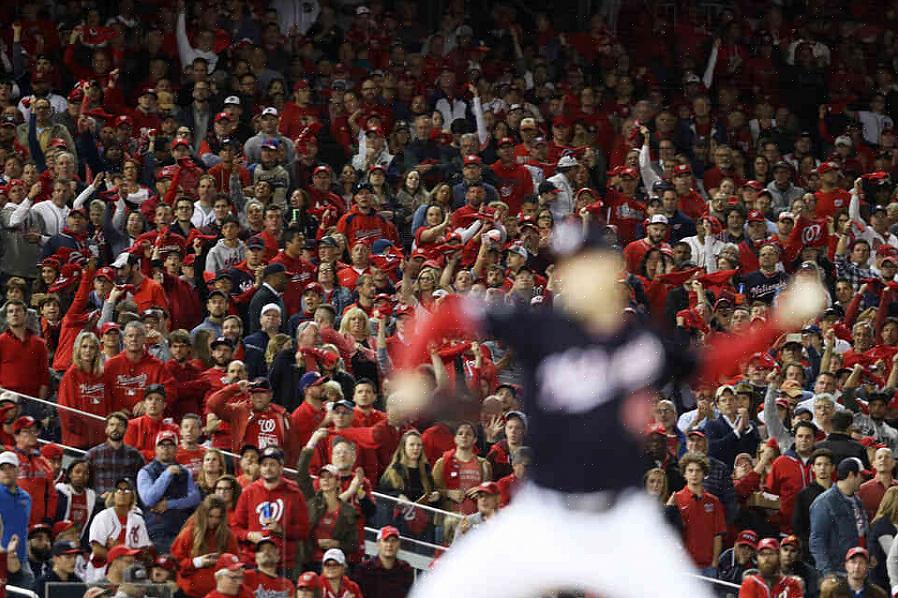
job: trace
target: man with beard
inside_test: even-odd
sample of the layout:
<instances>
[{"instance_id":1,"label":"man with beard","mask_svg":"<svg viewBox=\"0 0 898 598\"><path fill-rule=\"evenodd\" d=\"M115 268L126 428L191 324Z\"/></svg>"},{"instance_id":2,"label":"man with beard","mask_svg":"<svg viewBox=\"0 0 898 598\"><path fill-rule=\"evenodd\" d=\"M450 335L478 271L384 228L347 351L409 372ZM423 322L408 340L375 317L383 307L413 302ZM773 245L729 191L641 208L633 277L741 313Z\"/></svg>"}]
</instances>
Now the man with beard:
<instances>
[{"instance_id":1,"label":"man with beard","mask_svg":"<svg viewBox=\"0 0 898 598\"><path fill-rule=\"evenodd\" d=\"M40 524L31 526L28 537L27 546L27 550L28 560L32 571L36 577L44 576L50 569L51 565L52 547L52 529L46 524Z\"/></svg>"},{"instance_id":2,"label":"man with beard","mask_svg":"<svg viewBox=\"0 0 898 598\"><path fill-rule=\"evenodd\" d=\"M223 336L220 336L211 341L211 357L213 365L202 374L203 378L208 382L211 391L217 391L224 387L229 381L227 374L227 369L233 358L233 354L234 348L231 340Z\"/></svg>"},{"instance_id":3,"label":"man with beard","mask_svg":"<svg viewBox=\"0 0 898 598\"><path fill-rule=\"evenodd\" d=\"M747 598L775 596L782 598L801 598L804 594L802 581L798 577L782 575L780 568L780 544L775 538L765 538L758 543L757 560L758 573L746 576L742 583L739 594L740 598Z\"/></svg>"},{"instance_id":4,"label":"man with beard","mask_svg":"<svg viewBox=\"0 0 898 598\"><path fill-rule=\"evenodd\" d=\"M117 479L135 479L139 471L144 466L144 459L136 448L125 445L123 441L128 424L128 416L121 412L115 412L107 415L105 430L106 442L90 449L85 455L85 459L90 463L93 476L93 488L101 498L105 500L108 494L114 491Z\"/></svg>"},{"instance_id":5,"label":"man with beard","mask_svg":"<svg viewBox=\"0 0 898 598\"><path fill-rule=\"evenodd\" d=\"M220 336L222 333L222 326L224 318L228 315L228 297L224 292L216 290L209 293L206 304L208 315L204 320L191 331L191 340L195 337L198 331L203 330L210 330L214 336Z\"/></svg>"},{"instance_id":6,"label":"man with beard","mask_svg":"<svg viewBox=\"0 0 898 598\"><path fill-rule=\"evenodd\" d=\"M630 243L625 247L623 252L626 263L627 271L633 274L638 274L640 265L645 254L651 249L657 247L663 249L671 249L665 240L667 236L668 226L668 218L662 214L656 214L649 220L646 230L646 235L643 239L639 239Z\"/></svg>"},{"instance_id":7,"label":"man with beard","mask_svg":"<svg viewBox=\"0 0 898 598\"><path fill-rule=\"evenodd\" d=\"M170 312L167 296L159 283L143 275L139 261L138 255L126 252L119 255L111 265L116 271L117 285L130 285L134 289L128 289L140 312L154 307L164 308L166 312Z\"/></svg>"},{"instance_id":8,"label":"man with beard","mask_svg":"<svg viewBox=\"0 0 898 598\"><path fill-rule=\"evenodd\" d=\"M284 577L279 575L278 564L280 557L278 549L271 537L265 536L255 544L255 557L256 569L245 571L243 584L253 596L265 596L265 598L293 598L295 591L293 583Z\"/></svg>"}]
</instances>

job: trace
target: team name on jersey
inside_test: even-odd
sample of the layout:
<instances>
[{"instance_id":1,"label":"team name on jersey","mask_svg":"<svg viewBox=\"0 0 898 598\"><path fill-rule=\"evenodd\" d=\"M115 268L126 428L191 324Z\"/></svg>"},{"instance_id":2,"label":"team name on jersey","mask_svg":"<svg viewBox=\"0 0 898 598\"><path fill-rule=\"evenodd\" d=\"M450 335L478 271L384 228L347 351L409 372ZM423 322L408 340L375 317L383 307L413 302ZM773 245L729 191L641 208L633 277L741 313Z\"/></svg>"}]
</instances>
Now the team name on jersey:
<instances>
[{"instance_id":1,"label":"team name on jersey","mask_svg":"<svg viewBox=\"0 0 898 598\"><path fill-rule=\"evenodd\" d=\"M116 375L116 384L120 386L130 386L145 387L147 380L147 373L142 373L134 376Z\"/></svg>"},{"instance_id":2,"label":"team name on jersey","mask_svg":"<svg viewBox=\"0 0 898 598\"><path fill-rule=\"evenodd\" d=\"M619 395L621 391L633 390L649 384L658 376L664 360L664 350L659 341L649 334L643 334L610 353L600 346L577 347L549 356L538 366L536 374L540 392L537 398L543 408L552 411L565 411L571 413L584 413L602 405Z\"/></svg>"}]
</instances>

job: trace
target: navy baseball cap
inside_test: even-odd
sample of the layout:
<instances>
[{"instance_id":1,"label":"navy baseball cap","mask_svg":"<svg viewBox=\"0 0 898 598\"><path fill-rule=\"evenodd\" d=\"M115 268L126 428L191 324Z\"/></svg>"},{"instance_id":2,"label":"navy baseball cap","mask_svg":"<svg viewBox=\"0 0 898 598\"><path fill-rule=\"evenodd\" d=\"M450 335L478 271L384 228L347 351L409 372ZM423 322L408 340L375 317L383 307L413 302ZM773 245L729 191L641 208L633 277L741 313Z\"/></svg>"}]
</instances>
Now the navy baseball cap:
<instances>
[{"instance_id":1,"label":"navy baseball cap","mask_svg":"<svg viewBox=\"0 0 898 598\"><path fill-rule=\"evenodd\" d=\"M266 265L263 271L263 277L271 276L272 275L281 273L286 274L286 268L283 264L279 263L275 263Z\"/></svg>"}]
</instances>

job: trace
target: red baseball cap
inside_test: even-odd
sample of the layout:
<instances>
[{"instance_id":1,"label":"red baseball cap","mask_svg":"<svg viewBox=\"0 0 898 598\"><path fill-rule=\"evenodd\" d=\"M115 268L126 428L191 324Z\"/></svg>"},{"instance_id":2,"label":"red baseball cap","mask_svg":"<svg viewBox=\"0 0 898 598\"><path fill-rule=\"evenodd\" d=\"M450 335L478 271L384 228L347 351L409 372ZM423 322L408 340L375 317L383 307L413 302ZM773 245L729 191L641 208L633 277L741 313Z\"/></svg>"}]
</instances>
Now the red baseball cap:
<instances>
[{"instance_id":1,"label":"red baseball cap","mask_svg":"<svg viewBox=\"0 0 898 598\"><path fill-rule=\"evenodd\" d=\"M673 175L675 176L687 174L691 174L692 172L691 166L687 164L681 164L674 167L673 171Z\"/></svg>"},{"instance_id":2,"label":"red baseball cap","mask_svg":"<svg viewBox=\"0 0 898 598\"><path fill-rule=\"evenodd\" d=\"M762 213L757 210L750 210L747 216L747 222L765 222L766 220Z\"/></svg>"},{"instance_id":3,"label":"red baseball cap","mask_svg":"<svg viewBox=\"0 0 898 598\"><path fill-rule=\"evenodd\" d=\"M48 143L48 148L66 148L68 147L65 140L57 137L58 138L52 138Z\"/></svg>"},{"instance_id":4,"label":"red baseball cap","mask_svg":"<svg viewBox=\"0 0 898 598\"><path fill-rule=\"evenodd\" d=\"M237 571L244 569L244 564L239 557L231 553L224 553L220 555L213 568L215 572L222 570Z\"/></svg>"},{"instance_id":5,"label":"red baseball cap","mask_svg":"<svg viewBox=\"0 0 898 598\"><path fill-rule=\"evenodd\" d=\"M53 536L55 537L64 532L75 527L75 523L70 520L61 520L53 524L52 529Z\"/></svg>"},{"instance_id":6,"label":"red baseball cap","mask_svg":"<svg viewBox=\"0 0 898 598\"><path fill-rule=\"evenodd\" d=\"M299 576L296 585L297 589L316 589L320 586L319 577L314 571L308 571Z\"/></svg>"},{"instance_id":7,"label":"red baseball cap","mask_svg":"<svg viewBox=\"0 0 898 598\"><path fill-rule=\"evenodd\" d=\"M823 174L830 171L837 171L842 169L839 164L835 162L827 161L829 162L824 162L819 165L816 170L817 174Z\"/></svg>"},{"instance_id":8,"label":"red baseball cap","mask_svg":"<svg viewBox=\"0 0 898 598\"><path fill-rule=\"evenodd\" d=\"M757 543L757 551L760 552L764 550L770 550L779 551L780 545L778 541L774 538L764 538Z\"/></svg>"},{"instance_id":9,"label":"red baseball cap","mask_svg":"<svg viewBox=\"0 0 898 598\"><path fill-rule=\"evenodd\" d=\"M687 434L687 437L692 436L698 436L702 438L707 438L706 434L702 431L698 429L692 429L694 430L690 430ZM666 431L665 434L666 436Z\"/></svg>"},{"instance_id":10,"label":"red baseball cap","mask_svg":"<svg viewBox=\"0 0 898 598\"><path fill-rule=\"evenodd\" d=\"M620 169L618 174L620 177L629 178L633 179L638 178L638 173L636 169L631 167L624 167Z\"/></svg>"},{"instance_id":11,"label":"red baseball cap","mask_svg":"<svg viewBox=\"0 0 898 598\"><path fill-rule=\"evenodd\" d=\"M165 441L170 441L177 445L178 443L178 436L174 431L170 430L162 430L156 435L155 442L157 446L161 443Z\"/></svg>"},{"instance_id":12,"label":"red baseball cap","mask_svg":"<svg viewBox=\"0 0 898 598\"><path fill-rule=\"evenodd\" d=\"M121 126L126 126L133 127L133 121L130 116L125 115L121 115L115 118L114 125L117 128Z\"/></svg>"},{"instance_id":13,"label":"red baseball cap","mask_svg":"<svg viewBox=\"0 0 898 598\"><path fill-rule=\"evenodd\" d=\"M499 495L500 491L498 485L494 482L484 482L476 487L476 494L483 493L494 495Z\"/></svg>"},{"instance_id":14,"label":"red baseball cap","mask_svg":"<svg viewBox=\"0 0 898 598\"><path fill-rule=\"evenodd\" d=\"M782 539L781 543L781 547L787 546L791 546L800 547L800 541L798 537L794 535L789 535Z\"/></svg>"},{"instance_id":15,"label":"red baseball cap","mask_svg":"<svg viewBox=\"0 0 898 598\"><path fill-rule=\"evenodd\" d=\"M107 562L110 563L119 558L130 556L135 556L139 555L141 551L137 549L132 549L120 544L115 546L108 551L107 556Z\"/></svg>"},{"instance_id":16,"label":"red baseball cap","mask_svg":"<svg viewBox=\"0 0 898 598\"><path fill-rule=\"evenodd\" d=\"M501 147L504 145L510 145L514 146L515 144L514 140L512 138L508 137L503 137L498 141L497 146L497 147Z\"/></svg>"},{"instance_id":17,"label":"red baseball cap","mask_svg":"<svg viewBox=\"0 0 898 598\"><path fill-rule=\"evenodd\" d=\"M319 294L323 295L324 291L323 286L319 283L315 281L310 281L312 282L307 283L303 289L303 293L310 291L313 291Z\"/></svg>"},{"instance_id":18,"label":"red baseball cap","mask_svg":"<svg viewBox=\"0 0 898 598\"><path fill-rule=\"evenodd\" d=\"M176 137L172 142L171 148L174 149L181 145L189 147L190 143L186 138L182 137Z\"/></svg>"},{"instance_id":19,"label":"red baseball cap","mask_svg":"<svg viewBox=\"0 0 898 598\"><path fill-rule=\"evenodd\" d=\"M845 559L847 561L857 556L862 556L869 561L869 555L868 551L864 548L860 546L856 546L848 550L846 554Z\"/></svg>"},{"instance_id":20,"label":"red baseball cap","mask_svg":"<svg viewBox=\"0 0 898 598\"><path fill-rule=\"evenodd\" d=\"M20 416L13 424L13 433L16 434L22 430L26 428L31 428L36 426L37 424L36 420L32 417L28 416Z\"/></svg>"},{"instance_id":21,"label":"red baseball cap","mask_svg":"<svg viewBox=\"0 0 898 598\"><path fill-rule=\"evenodd\" d=\"M94 275L94 279L105 279L110 282L115 282L116 278L116 274L113 268L107 266L98 269Z\"/></svg>"},{"instance_id":22,"label":"red baseball cap","mask_svg":"<svg viewBox=\"0 0 898 598\"><path fill-rule=\"evenodd\" d=\"M745 183L745 186L756 191L760 191L764 189L764 186L762 182L755 180L750 180Z\"/></svg>"},{"instance_id":23,"label":"red baseball cap","mask_svg":"<svg viewBox=\"0 0 898 598\"><path fill-rule=\"evenodd\" d=\"M472 154L468 154L470 155L465 156L463 161L464 165L476 164L480 164L483 162L479 156Z\"/></svg>"},{"instance_id":24,"label":"red baseball cap","mask_svg":"<svg viewBox=\"0 0 898 598\"><path fill-rule=\"evenodd\" d=\"M54 443L50 443L42 446L40 450L40 455L47 459L53 459L62 458L64 454L64 449L60 446Z\"/></svg>"},{"instance_id":25,"label":"red baseball cap","mask_svg":"<svg viewBox=\"0 0 898 598\"><path fill-rule=\"evenodd\" d=\"M648 427L647 432L648 436L652 435L656 435L667 436L667 433L663 425L659 424L653 424Z\"/></svg>"},{"instance_id":26,"label":"red baseball cap","mask_svg":"<svg viewBox=\"0 0 898 598\"><path fill-rule=\"evenodd\" d=\"M400 532L396 527L387 525L383 527L378 531L377 538L378 541L384 540L393 537L400 538Z\"/></svg>"},{"instance_id":27,"label":"red baseball cap","mask_svg":"<svg viewBox=\"0 0 898 598\"><path fill-rule=\"evenodd\" d=\"M740 531L735 540L735 545L744 545L749 546L753 549L756 549L758 545L758 537L757 533L752 530L744 530Z\"/></svg>"},{"instance_id":28,"label":"red baseball cap","mask_svg":"<svg viewBox=\"0 0 898 598\"><path fill-rule=\"evenodd\" d=\"M215 122L219 122L223 120L231 121L231 117L229 113L224 111L216 114L214 120Z\"/></svg>"},{"instance_id":29,"label":"red baseball cap","mask_svg":"<svg viewBox=\"0 0 898 598\"><path fill-rule=\"evenodd\" d=\"M304 79L300 79L294 84L293 89L295 91L303 89L309 89L310 85L308 81Z\"/></svg>"},{"instance_id":30,"label":"red baseball cap","mask_svg":"<svg viewBox=\"0 0 898 598\"><path fill-rule=\"evenodd\" d=\"M106 322L100 326L99 331L100 337L112 331L121 332L121 327L117 323L113 322Z\"/></svg>"}]
</instances>

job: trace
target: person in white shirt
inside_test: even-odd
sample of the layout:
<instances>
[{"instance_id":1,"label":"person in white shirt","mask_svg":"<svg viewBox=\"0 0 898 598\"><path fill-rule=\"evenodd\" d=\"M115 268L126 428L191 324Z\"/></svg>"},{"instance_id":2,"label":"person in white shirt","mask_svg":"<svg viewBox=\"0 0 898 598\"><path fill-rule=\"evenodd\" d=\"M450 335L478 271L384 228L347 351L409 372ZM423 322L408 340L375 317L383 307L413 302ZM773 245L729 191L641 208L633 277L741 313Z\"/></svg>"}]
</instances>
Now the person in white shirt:
<instances>
[{"instance_id":1,"label":"person in white shirt","mask_svg":"<svg viewBox=\"0 0 898 598\"><path fill-rule=\"evenodd\" d=\"M578 161L572 155L563 155L557 163L557 174L547 179L547 182L553 183L558 190L556 199L549 204L549 208L556 223L570 215L573 209L574 194L571 176L572 177L573 169L579 165Z\"/></svg>"},{"instance_id":2,"label":"person in white shirt","mask_svg":"<svg viewBox=\"0 0 898 598\"><path fill-rule=\"evenodd\" d=\"M215 70L219 56L213 51L215 39L213 31L201 30L195 37L197 47L191 46L186 29L186 6L183 0L179 0L178 5L178 14L176 26L176 38L181 65L191 65L196 57L204 58L208 63L208 70L210 74Z\"/></svg>"}]
</instances>

